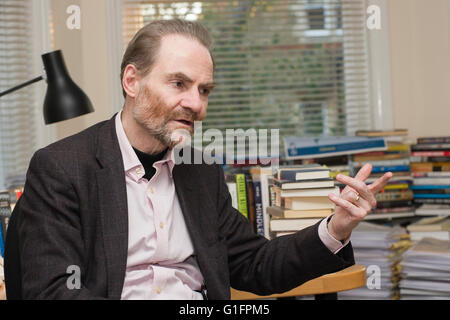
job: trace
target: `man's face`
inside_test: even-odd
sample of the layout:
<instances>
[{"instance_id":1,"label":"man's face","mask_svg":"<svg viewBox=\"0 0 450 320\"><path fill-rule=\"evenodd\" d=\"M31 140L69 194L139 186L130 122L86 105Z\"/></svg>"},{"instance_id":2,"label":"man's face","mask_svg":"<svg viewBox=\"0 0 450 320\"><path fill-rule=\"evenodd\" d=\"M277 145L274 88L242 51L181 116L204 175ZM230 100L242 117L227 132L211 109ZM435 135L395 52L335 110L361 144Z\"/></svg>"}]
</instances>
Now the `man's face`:
<instances>
[{"instance_id":1,"label":"man's face","mask_svg":"<svg viewBox=\"0 0 450 320\"><path fill-rule=\"evenodd\" d=\"M169 147L173 146L171 139L172 133L178 129L184 129L193 135L194 127L194 121L201 121L205 118L208 101L208 96L214 86L213 81L213 64L208 49L196 40L178 35L170 35L162 38L160 49L150 73L139 81L139 88L135 100L135 105L133 109L133 115L136 121L152 135L165 145Z\"/></svg>"}]
</instances>

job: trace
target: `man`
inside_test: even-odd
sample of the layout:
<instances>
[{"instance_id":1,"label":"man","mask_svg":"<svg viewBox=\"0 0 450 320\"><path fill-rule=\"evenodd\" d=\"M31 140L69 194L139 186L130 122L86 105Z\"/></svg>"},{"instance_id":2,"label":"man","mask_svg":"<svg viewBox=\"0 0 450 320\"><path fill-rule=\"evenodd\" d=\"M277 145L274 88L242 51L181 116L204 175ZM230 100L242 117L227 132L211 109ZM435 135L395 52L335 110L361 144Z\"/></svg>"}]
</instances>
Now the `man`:
<instances>
[{"instance_id":1,"label":"man","mask_svg":"<svg viewBox=\"0 0 450 320\"><path fill-rule=\"evenodd\" d=\"M87 299L98 298L121 299L230 299L230 286L259 294L283 292L313 278L348 267L354 263L353 254L349 240L352 230L375 205L375 194L383 188L391 174L387 174L369 187L364 182L371 172L370 165L363 167L355 178L339 176L338 180L348 185L341 197L330 195L330 200L338 205L333 216L293 235L268 240L253 233L247 220L233 207L220 165L174 164L173 133L180 128L193 133L193 121L205 119L208 96L214 86L213 77L214 64L210 51L211 42L207 31L200 24L178 20L152 22L139 31L130 43L123 57L121 77L125 100L124 109L112 118L38 151L31 160L24 192L15 212L18 225L22 294L26 299Z\"/></svg>"}]
</instances>

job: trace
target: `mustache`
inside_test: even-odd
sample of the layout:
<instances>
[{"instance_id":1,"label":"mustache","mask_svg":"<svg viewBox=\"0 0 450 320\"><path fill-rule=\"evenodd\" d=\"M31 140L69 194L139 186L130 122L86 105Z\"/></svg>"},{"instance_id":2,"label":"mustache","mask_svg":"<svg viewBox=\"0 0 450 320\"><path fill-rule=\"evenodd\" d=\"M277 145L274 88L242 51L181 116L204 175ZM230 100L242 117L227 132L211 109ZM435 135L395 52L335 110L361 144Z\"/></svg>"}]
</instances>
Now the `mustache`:
<instances>
[{"instance_id":1,"label":"mustache","mask_svg":"<svg viewBox=\"0 0 450 320\"><path fill-rule=\"evenodd\" d=\"M193 122L194 121L199 120L199 115L198 113L193 111L190 109L183 108L181 109L173 112L171 116L171 119L183 119L188 120Z\"/></svg>"}]
</instances>

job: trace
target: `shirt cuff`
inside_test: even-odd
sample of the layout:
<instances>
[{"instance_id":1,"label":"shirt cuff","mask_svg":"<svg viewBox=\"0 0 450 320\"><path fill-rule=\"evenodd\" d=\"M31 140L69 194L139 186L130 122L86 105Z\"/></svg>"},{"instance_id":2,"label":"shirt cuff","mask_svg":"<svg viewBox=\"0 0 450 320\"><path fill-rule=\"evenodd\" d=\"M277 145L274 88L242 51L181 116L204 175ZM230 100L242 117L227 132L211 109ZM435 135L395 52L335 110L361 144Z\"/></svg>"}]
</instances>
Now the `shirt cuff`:
<instances>
[{"instance_id":1,"label":"shirt cuff","mask_svg":"<svg viewBox=\"0 0 450 320\"><path fill-rule=\"evenodd\" d=\"M318 229L319 237L324 244L329 250L335 254L336 254L344 247L350 242L350 237L341 242L333 237L333 235L332 237L328 231L328 227L327 226L329 221L333 215L333 214L322 220L320 224Z\"/></svg>"}]
</instances>

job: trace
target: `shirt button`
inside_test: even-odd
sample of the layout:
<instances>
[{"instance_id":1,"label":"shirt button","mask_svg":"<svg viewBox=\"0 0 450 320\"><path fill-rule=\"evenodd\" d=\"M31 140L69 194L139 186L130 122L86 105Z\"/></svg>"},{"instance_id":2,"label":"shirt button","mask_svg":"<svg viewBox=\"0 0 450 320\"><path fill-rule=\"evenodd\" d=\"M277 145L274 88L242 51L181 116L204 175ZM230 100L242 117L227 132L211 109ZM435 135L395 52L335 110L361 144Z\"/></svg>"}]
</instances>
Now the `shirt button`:
<instances>
[{"instance_id":1,"label":"shirt button","mask_svg":"<svg viewBox=\"0 0 450 320\"><path fill-rule=\"evenodd\" d=\"M137 168L136 171L137 174L139 175L143 173L142 168Z\"/></svg>"},{"instance_id":2,"label":"shirt button","mask_svg":"<svg viewBox=\"0 0 450 320\"><path fill-rule=\"evenodd\" d=\"M149 190L149 191L152 195L154 192L153 188L150 187Z\"/></svg>"},{"instance_id":3,"label":"shirt button","mask_svg":"<svg viewBox=\"0 0 450 320\"><path fill-rule=\"evenodd\" d=\"M160 287L157 287L156 292L158 294L160 294L162 290Z\"/></svg>"},{"instance_id":4,"label":"shirt button","mask_svg":"<svg viewBox=\"0 0 450 320\"><path fill-rule=\"evenodd\" d=\"M163 222L160 222L160 225L159 225L162 230L164 226Z\"/></svg>"}]
</instances>

